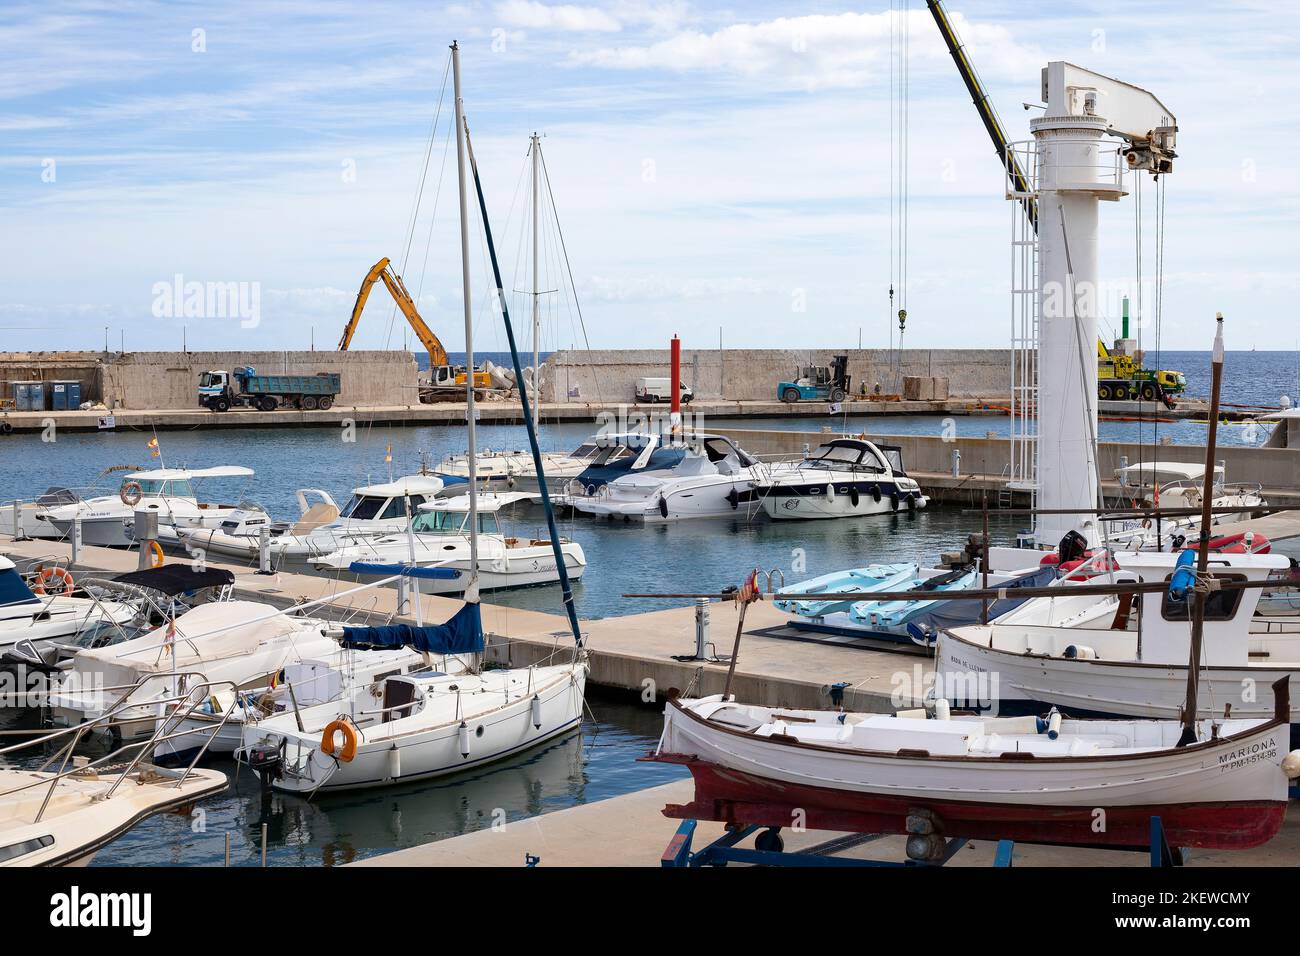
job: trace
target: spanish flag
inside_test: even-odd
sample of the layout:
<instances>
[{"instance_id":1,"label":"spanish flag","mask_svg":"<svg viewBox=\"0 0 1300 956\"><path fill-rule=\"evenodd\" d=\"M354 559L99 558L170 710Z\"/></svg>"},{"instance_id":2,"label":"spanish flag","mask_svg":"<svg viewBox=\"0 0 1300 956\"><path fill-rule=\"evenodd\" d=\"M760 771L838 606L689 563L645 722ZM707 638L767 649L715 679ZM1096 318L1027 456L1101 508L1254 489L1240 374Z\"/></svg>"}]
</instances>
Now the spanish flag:
<instances>
[{"instance_id":1,"label":"spanish flag","mask_svg":"<svg viewBox=\"0 0 1300 956\"><path fill-rule=\"evenodd\" d=\"M149 441L147 445L151 452L151 457L160 457L159 443L157 438L153 437Z\"/></svg>"},{"instance_id":2,"label":"spanish flag","mask_svg":"<svg viewBox=\"0 0 1300 956\"><path fill-rule=\"evenodd\" d=\"M386 452L384 460L386 464L392 464L392 459L391 449L392 447L390 442L386 447Z\"/></svg>"}]
</instances>

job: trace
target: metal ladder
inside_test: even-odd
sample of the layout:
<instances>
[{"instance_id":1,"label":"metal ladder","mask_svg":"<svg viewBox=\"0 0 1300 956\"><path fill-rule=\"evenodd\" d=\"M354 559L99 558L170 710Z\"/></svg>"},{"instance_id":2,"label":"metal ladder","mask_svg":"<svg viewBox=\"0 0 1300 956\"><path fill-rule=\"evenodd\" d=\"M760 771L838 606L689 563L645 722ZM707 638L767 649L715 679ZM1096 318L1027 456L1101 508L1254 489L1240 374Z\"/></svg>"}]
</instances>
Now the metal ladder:
<instances>
[{"instance_id":1,"label":"metal ladder","mask_svg":"<svg viewBox=\"0 0 1300 956\"><path fill-rule=\"evenodd\" d=\"M1023 199L1037 199L1037 149L1033 140L1007 144L1008 163L1017 163L1024 173L1028 191L1018 190L1008 183L1005 198L1017 201L1013 209L1011 256L1010 464L1007 474L1006 493L998 501L1010 501L1012 490L1028 491L1031 495L1031 508L1036 504L1037 492L1036 460L1038 441L1037 403L1038 395L1039 288L1039 250L1037 233L1024 210Z\"/></svg>"}]
</instances>

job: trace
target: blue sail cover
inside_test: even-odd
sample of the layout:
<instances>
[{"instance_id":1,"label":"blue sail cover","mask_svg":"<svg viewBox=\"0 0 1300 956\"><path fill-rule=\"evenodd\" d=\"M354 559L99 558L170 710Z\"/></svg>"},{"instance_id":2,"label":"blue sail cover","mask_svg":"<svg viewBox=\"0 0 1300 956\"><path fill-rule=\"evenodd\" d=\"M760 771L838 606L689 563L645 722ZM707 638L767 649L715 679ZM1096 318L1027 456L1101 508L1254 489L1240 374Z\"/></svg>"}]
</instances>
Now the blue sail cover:
<instances>
[{"instance_id":1,"label":"blue sail cover","mask_svg":"<svg viewBox=\"0 0 1300 956\"><path fill-rule=\"evenodd\" d=\"M39 600L27 586L16 569L11 567L0 572L0 606L5 606L32 603L39 603Z\"/></svg>"},{"instance_id":2,"label":"blue sail cover","mask_svg":"<svg viewBox=\"0 0 1300 956\"><path fill-rule=\"evenodd\" d=\"M365 650L379 650L409 647L419 651L438 654L480 653L484 646L479 603L466 603L446 624L422 626L403 624L369 627L345 627L341 645L346 648Z\"/></svg>"}]
</instances>

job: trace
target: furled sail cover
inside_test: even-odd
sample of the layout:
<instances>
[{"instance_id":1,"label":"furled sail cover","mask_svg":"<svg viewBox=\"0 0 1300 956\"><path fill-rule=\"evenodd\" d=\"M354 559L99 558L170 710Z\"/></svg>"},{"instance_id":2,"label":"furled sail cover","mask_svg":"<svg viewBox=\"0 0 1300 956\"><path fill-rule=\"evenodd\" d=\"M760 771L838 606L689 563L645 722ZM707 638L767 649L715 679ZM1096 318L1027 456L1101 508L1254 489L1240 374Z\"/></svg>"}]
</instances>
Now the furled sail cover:
<instances>
[{"instance_id":1,"label":"furled sail cover","mask_svg":"<svg viewBox=\"0 0 1300 956\"><path fill-rule=\"evenodd\" d=\"M466 603L452 618L442 625L421 626L402 624L368 627L344 627L341 646L365 650L375 650L408 647L424 652L440 654L480 653L484 646L479 603Z\"/></svg>"}]
</instances>

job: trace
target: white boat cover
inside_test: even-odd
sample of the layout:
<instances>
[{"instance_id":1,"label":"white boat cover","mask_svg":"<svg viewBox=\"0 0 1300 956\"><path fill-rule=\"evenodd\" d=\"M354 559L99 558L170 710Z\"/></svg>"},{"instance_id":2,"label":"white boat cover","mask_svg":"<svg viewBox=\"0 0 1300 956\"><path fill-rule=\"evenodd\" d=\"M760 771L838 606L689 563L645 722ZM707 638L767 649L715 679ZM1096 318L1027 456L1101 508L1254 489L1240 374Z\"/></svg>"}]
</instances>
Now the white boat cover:
<instances>
[{"instance_id":1,"label":"white boat cover","mask_svg":"<svg viewBox=\"0 0 1300 956\"><path fill-rule=\"evenodd\" d=\"M167 631L165 625L136 640L97 649L83 650L76 658L76 669L91 671L124 668L141 674L163 672L193 667L206 662L251 654L262 644L288 635L302 628L302 622L286 614L275 614L272 606L251 601L226 601L201 605L176 618L175 657L161 652Z\"/></svg>"},{"instance_id":2,"label":"white boat cover","mask_svg":"<svg viewBox=\"0 0 1300 956\"><path fill-rule=\"evenodd\" d=\"M135 472L126 476L126 480L183 480L205 478L230 477L245 477L254 475L253 469L241 466L216 466L211 468L199 469L158 469Z\"/></svg>"}]
</instances>

